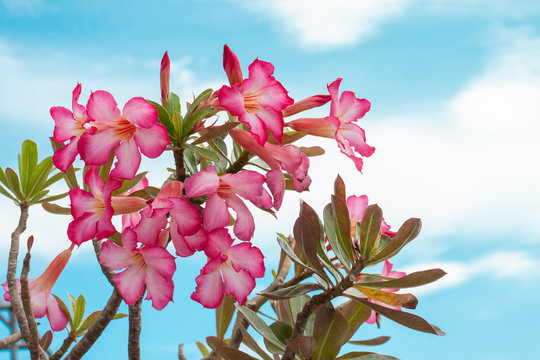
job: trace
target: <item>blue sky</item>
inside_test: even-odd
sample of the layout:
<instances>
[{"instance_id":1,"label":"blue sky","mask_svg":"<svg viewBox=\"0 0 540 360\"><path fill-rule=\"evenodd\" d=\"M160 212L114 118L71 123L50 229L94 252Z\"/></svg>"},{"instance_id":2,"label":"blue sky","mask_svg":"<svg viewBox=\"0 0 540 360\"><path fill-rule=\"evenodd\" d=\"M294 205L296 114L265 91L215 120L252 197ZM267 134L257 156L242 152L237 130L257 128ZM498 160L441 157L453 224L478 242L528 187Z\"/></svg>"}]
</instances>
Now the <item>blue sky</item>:
<instances>
[{"instance_id":1,"label":"blue sky","mask_svg":"<svg viewBox=\"0 0 540 360\"><path fill-rule=\"evenodd\" d=\"M368 143L378 149L365 163L363 175L355 171L350 161L339 154L333 141L313 139L306 142L327 148L326 157L313 159L310 172L314 180L310 193L290 194L277 221L265 214L257 214L259 225L253 242L267 255L267 269L276 265L275 231L290 233L300 197L321 212L338 171L347 181L349 194L365 194L384 209L386 221L396 229L408 217L421 217L424 223L423 234L394 259L395 269L410 271L442 266L449 274L436 285L418 292L420 302L416 312L449 333L443 338L410 331L385 320L381 329L365 327L355 337L359 339L382 335L392 335L391 341L375 350L405 359L455 359L510 360L538 356L537 337L540 267L540 171L538 166L540 121L540 5L537 1L434 0L322 1L156 1L152 7L145 1L79 2L38 0L0 1L0 166L14 166L23 139L36 140L43 154L50 154L48 140L54 126L48 111L51 106L70 106L71 91L78 81L82 83L84 100L92 90L109 90L121 104L135 96L159 99L159 62L166 49L172 59L171 88L185 100L207 87L218 88L227 81L221 66L223 44L227 43L237 53L245 69L256 57L274 63L277 77L295 99L326 92L326 84L343 76L342 88L372 101L372 110L358 123L365 129ZM188 299L204 257L177 260L175 302L159 313L145 304L142 353L144 358L175 358L177 343L184 342L188 358L197 358L194 343L214 333L213 313ZM103 305L109 291L89 248L78 249L55 288L55 293L84 294L92 311ZM36 236L33 273L36 277L51 259L68 244L64 229L70 219L46 214L40 209L32 209L28 233ZM126 358L127 320L117 320L87 358ZM149 179L158 186L172 160L165 156L143 165L154 173ZM0 199L2 229L10 229L16 226L16 209L8 200ZM0 250L7 250L8 230L0 243ZM314 110L313 116L322 116L328 109ZM7 256L0 263L5 269Z\"/></svg>"}]
</instances>

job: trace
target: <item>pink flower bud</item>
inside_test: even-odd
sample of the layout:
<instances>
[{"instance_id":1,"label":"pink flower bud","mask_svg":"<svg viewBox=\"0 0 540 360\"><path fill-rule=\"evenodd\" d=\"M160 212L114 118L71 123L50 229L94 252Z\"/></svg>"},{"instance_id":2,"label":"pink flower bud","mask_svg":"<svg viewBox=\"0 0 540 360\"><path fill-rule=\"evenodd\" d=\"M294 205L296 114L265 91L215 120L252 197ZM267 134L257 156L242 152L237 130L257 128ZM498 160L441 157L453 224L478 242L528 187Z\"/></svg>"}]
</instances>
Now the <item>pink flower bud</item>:
<instances>
[{"instance_id":1,"label":"pink flower bud","mask_svg":"<svg viewBox=\"0 0 540 360\"><path fill-rule=\"evenodd\" d=\"M163 57L161 62L160 75L160 83L161 93L162 105L165 107L169 92L170 86L169 88L170 78L170 60L168 56L168 52L166 51Z\"/></svg>"}]
</instances>

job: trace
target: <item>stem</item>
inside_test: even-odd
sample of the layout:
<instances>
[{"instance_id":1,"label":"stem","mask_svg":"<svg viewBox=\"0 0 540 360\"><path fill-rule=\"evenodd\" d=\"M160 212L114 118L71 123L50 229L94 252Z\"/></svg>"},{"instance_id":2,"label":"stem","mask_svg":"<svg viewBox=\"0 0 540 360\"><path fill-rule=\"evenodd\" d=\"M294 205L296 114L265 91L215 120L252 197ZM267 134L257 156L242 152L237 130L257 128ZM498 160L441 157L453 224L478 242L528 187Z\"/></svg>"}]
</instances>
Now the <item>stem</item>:
<instances>
[{"instance_id":1,"label":"stem","mask_svg":"<svg viewBox=\"0 0 540 360\"><path fill-rule=\"evenodd\" d=\"M184 182L186 177L186 170L184 166L184 150L183 148L179 148L174 150L173 149L174 161L175 159L176 173L176 179L179 181Z\"/></svg>"},{"instance_id":2,"label":"stem","mask_svg":"<svg viewBox=\"0 0 540 360\"><path fill-rule=\"evenodd\" d=\"M294 328L290 338L293 339L302 335L310 315L320 306L329 302L333 299L343 294L344 291L352 286L357 277L364 268L364 263L362 257L356 261L356 262L346 277L335 286L320 294L314 295L304 306L301 312L297 316ZM295 352L288 345L281 359L282 360L293 360L295 356Z\"/></svg>"},{"instance_id":3,"label":"stem","mask_svg":"<svg viewBox=\"0 0 540 360\"><path fill-rule=\"evenodd\" d=\"M21 332L17 332L13 334L8 336L5 338L0 340L0 350L6 349L7 348L13 344L21 340L22 336Z\"/></svg>"},{"instance_id":4,"label":"stem","mask_svg":"<svg viewBox=\"0 0 540 360\"><path fill-rule=\"evenodd\" d=\"M251 156L250 152L246 150L245 149L232 165L231 165L224 171L227 173L236 173L240 171L248 162Z\"/></svg>"},{"instance_id":5,"label":"stem","mask_svg":"<svg viewBox=\"0 0 540 360\"><path fill-rule=\"evenodd\" d=\"M20 279L21 287L21 296L24 310L28 324L29 328L30 336L27 342L31 357L32 360L39 359L40 354L39 335L37 324L33 312L31 302L31 298L28 281L28 275L30 268L30 262L31 256L29 250L26 255L24 260Z\"/></svg>"},{"instance_id":6,"label":"stem","mask_svg":"<svg viewBox=\"0 0 540 360\"><path fill-rule=\"evenodd\" d=\"M96 240L92 240L92 242L96 256L97 259L103 273L106 277L110 284L115 288L116 288L116 286L113 279L114 277L114 272L109 268L103 265L99 262L99 257L101 253L101 243L100 243Z\"/></svg>"},{"instance_id":7,"label":"stem","mask_svg":"<svg viewBox=\"0 0 540 360\"><path fill-rule=\"evenodd\" d=\"M11 235L11 245L8 260L8 267L7 278L9 293L13 311L17 319L23 338L29 342L30 338L30 332L27 319L25 315L16 279L17 264L19 251L20 236L25 230L28 217L28 206L24 204L20 204L20 216L18 225Z\"/></svg>"},{"instance_id":8,"label":"stem","mask_svg":"<svg viewBox=\"0 0 540 360\"><path fill-rule=\"evenodd\" d=\"M82 358L93 345L108 325L115 315L123 299L116 289L114 289L106 305L95 322L90 326L87 332L68 354L64 360L77 360Z\"/></svg>"},{"instance_id":9,"label":"stem","mask_svg":"<svg viewBox=\"0 0 540 360\"><path fill-rule=\"evenodd\" d=\"M183 344L180 344L178 347L178 359L181 360L187 360L183 352Z\"/></svg>"},{"instance_id":10,"label":"stem","mask_svg":"<svg viewBox=\"0 0 540 360\"><path fill-rule=\"evenodd\" d=\"M128 349L128 356L129 360L140 360L140 345L141 323L141 309L142 297L133 305L129 306L129 326Z\"/></svg>"},{"instance_id":11,"label":"stem","mask_svg":"<svg viewBox=\"0 0 540 360\"><path fill-rule=\"evenodd\" d=\"M50 358L50 360L59 360L67 351L74 341L73 337L72 336L68 336L64 341L62 345Z\"/></svg>"}]
</instances>

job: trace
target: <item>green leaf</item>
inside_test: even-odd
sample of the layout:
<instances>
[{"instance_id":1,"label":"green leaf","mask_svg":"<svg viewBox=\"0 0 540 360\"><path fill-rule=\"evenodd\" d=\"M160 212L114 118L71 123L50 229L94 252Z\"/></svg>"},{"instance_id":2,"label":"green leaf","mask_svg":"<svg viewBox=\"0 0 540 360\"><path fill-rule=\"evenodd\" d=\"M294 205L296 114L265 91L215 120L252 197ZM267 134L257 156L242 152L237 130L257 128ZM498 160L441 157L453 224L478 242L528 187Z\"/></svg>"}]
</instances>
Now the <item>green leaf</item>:
<instances>
[{"instance_id":1,"label":"green leaf","mask_svg":"<svg viewBox=\"0 0 540 360\"><path fill-rule=\"evenodd\" d=\"M74 329L78 329L82 321L85 311L86 300L85 299L83 295L80 295L76 300L74 309L73 313L73 317Z\"/></svg>"},{"instance_id":2,"label":"green leaf","mask_svg":"<svg viewBox=\"0 0 540 360\"><path fill-rule=\"evenodd\" d=\"M270 328L274 333L283 345L286 346L286 340L290 338L292 334L292 327L287 323L280 321L278 321L271 324ZM264 339L265 346L271 353L276 354L281 354L284 352L284 348L274 346L270 341Z\"/></svg>"},{"instance_id":3,"label":"green leaf","mask_svg":"<svg viewBox=\"0 0 540 360\"><path fill-rule=\"evenodd\" d=\"M165 126L165 127L172 142L175 142L175 137L176 135L174 126L172 122L171 123L171 118L167 110L160 104L150 100L146 99L146 101L147 101L156 107L158 115L158 122ZM180 107L180 103L178 102L178 103Z\"/></svg>"},{"instance_id":4,"label":"green leaf","mask_svg":"<svg viewBox=\"0 0 540 360\"><path fill-rule=\"evenodd\" d=\"M53 169L53 161L52 157L47 157L40 162L35 168L30 177L28 181L27 193L30 198L47 187L45 185L49 175Z\"/></svg>"},{"instance_id":5,"label":"green leaf","mask_svg":"<svg viewBox=\"0 0 540 360\"><path fill-rule=\"evenodd\" d=\"M214 113L214 109L212 108L203 108L189 115L189 116L186 114L183 125L183 133L182 138L185 139L192 132L193 128L196 124L198 122L204 118L210 116Z\"/></svg>"},{"instance_id":6,"label":"green leaf","mask_svg":"<svg viewBox=\"0 0 540 360\"><path fill-rule=\"evenodd\" d=\"M36 201L32 200L33 203L41 203L45 202L54 201L61 199L65 197L69 194L67 191L66 193L62 193L60 194L47 197L43 198L38 201ZM46 190L47 192L49 191L47 190Z\"/></svg>"},{"instance_id":7,"label":"green leaf","mask_svg":"<svg viewBox=\"0 0 540 360\"><path fill-rule=\"evenodd\" d=\"M344 201L346 201L346 188L344 182L340 176L338 175L335 180L334 185L334 194L335 196L340 198Z\"/></svg>"},{"instance_id":8,"label":"green leaf","mask_svg":"<svg viewBox=\"0 0 540 360\"><path fill-rule=\"evenodd\" d=\"M433 334L438 335L445 335L445 332L441 331L437 326L430 324L425 320L419 316L402 311L392 309L379 305L373 303L362 299L358 299L356 300L382 315L406 327L419 331Z\"/></svg>"},{"instance_id":9,"label":"green leaf","mask_svg":"<svg viewBox=\"0 0 540 360\"><path fill-rule=\"evenodd\" d=\"M18 177L14 170L10 169L12 168L7 168L5 173L9 189L15 194L16 198L20 201L24 201L25 199L22 194Z\"/></svg>"},{"instance_id":10,"label":"green leaf","mask_svg":"<svg viewBox=\"0 0 540 360\"><path fill-rule=\"evenodd\" d=\"M181 112L174 112L172 118L172 122L175 130L176 138L177 139L176 144L181 145L183 140L182 136L183 128L183 119L180 113Z\"/></svg>"},{"instance_id":11,"label":"green leaf","mask_svg":"<svg viewBox=\"0 0 540 360\"><path fill-rule=\"evenodd\" d=\"M196 342L196 344L199 350L203 356L207 356L210 352L206 346L202 343L200 342Z\"/></svg>"},{"instance_id":12,"label":"green leaf","mask_svg":"<svg viewBox=\"0 0 540 360\"><path fill-rule=\"evenodd\" d=\"M325 288L318 284L314 283L301 283L289 287L276 290L271 292L265 293L259 293L267 298L275 300L286 299L290 298L309 293L309 292L319 290L325 290Z\"/></svg>"},{"instance_id":13,"label":"green leaf","mask_svg":"<svg viewBox=\"0 0 540 360\"><path fill-rule=\"evenodd\" d=\"M322 307L316 314L313 335L313 360L334 360L338 354L348 332L348 322L341 314L332 308Z\"/></svg>"},{"instance_id":14,"label":"green leaf","mask_svg":"<svg viewBox=\"0 0 540 360\"><path fill-rule=\"evenodd\" d=\"M214 90L210 89L206 89L205 91L201 92L189 107L185 116L185 118L188 118L197 108L200 103L206 100L210 97Z\"/></svg>"},{"instance_id":15,"label":"green leaf","mask_svg":"<svg viewBox=\"0 0 540 360\"><path fill-rule=\"evenodd\" d=\"M47 211L54 214L69 215L71 215L71 209L69 208L63 207L56 204L49 203L47 202L42 202L42 207Z\"/></svg>"},{"instance_id":16,"label":"green leaf","mask_svg":"<svg viewBox=\"0 0 540 360\"><path fill-rule=\"evenodd\" d=\"M381 209L378 205L374 204L367 207L360 223L360 245L362 256L365 261L368 260L370 253L378 238L380 234L380 229L383 218Z\"/></svg>"},{"instance_id":17,"label":"green leaf","mask_svg":"<svg viewBox=\"0 0 540 360\"><path fill-rule=\"evenodd\" d=\"M43 187L46 188L47 188L58 181L64 178L64 173L62 172L57 172L52 176L48 178Z\"/></svg>"},{"instance_id":18,"label":"green leaf","mask_svg":"<svg viewBox=\"0 0 540 360\"><path fill-rule=\"evenodd\" d=\"M23 194L27 196L30 194L27 192L28 186L28 181L30 176L36 167L38 158L38 152L36 143L30 140L25 140L22 144L21 154L19 157L19 171L22 190Z\"/></svg>"},{"instance_id":19,"label":"green leaf","mask_svg":"<svg viewBox=\"0 0 540 360\"><path fill-rule=\"evenodd\" d=\"M194 174L198 172L197 164L197 160L193 152L186 149L185 151L184 149L184 163L186 167L190 174Z\"/></svg>"},{"instance_id":20,"label":"green leaf","mask_svg":"<svg viewBox=\"0 0 540 360\"><path fill-rule=\"evenodd\" d=\"M98 318L101 313L101 311L95 311L90 314L82 323L77 329L77 336L81 336Z\"/></svg>"},{"instance_id":21,"label":"green leaf","mask_svg":"<svg viewBox=\"0 0 540 360\"><path fill-rule=\"evenodd\" d=\"M214 162L218 162L219 161L219 157L214 151L204 148L196 146L191 145L187 143L183 145L188 149L195 153L196 153L204 158Z\"/></svg>"},{"instance_id":22,"label":"green leaf","mask_svg":"<svg viewBox=\"0 0 540 360\"><path fill-rule=\"evenodd\" d=\"M354 261L351 235L351 228L349 216L345 201L339 197L332 194L331 203L326 206L323 211L324 224L328 240L334 252L344 267L348 270L352 268Z\"/></svg>"},{"instance_id":23,"label":"green leaf","mask_svg":"<svg viewBox=\"0 0 540 360\"><path fill-rule=\"evenodd\" d=\"M16 202L17 202L17 199L14 197L5 189L0 185L0 193Z\"/></svg>"},{"instance_id":24,"label":"green leaf","mask_svg":"<svg viewBox=\"0 0 540 360\"><path fill-rule=\"evenodd\" d=\"M29 203L31 204L35 204L40 202L38 201L43 198L43 197L49 193L49 190L42 190L36 194L31 198L29 199Z\"/></svg>"},{"instance_id":25,"label":"green leaf","mask_svg":"<svg viewBox=\"0 0 540 360\"><path fill-rule=\"evenodd\" d=\"M230 130L234 128L240 124L240 122L228 122L223 125L213 128L204 134L199 138L192 143L192 145L197 145L214 139L228 133Z\"/></svg>"},{"instance_id":26,"label":"green leaf","mask_svg":"<svg viewBox=\"0 0 540 360\"><path fill-rule=\"evenodd\" d=\"M405 222L394 236L382 250L377 254L370 259L368 261L367 265L374 265L395 255L407 244L420 234L421 224L421 220L417 218L412 218L405 221Z\"/></svg>"},{"instance_id":27,"label":"green leaf","mask_svg":"<svg viewBox=\"0 0 540 360\"><path fill-rule=\"evenodd\" d=\"M235 307L234 305L235 301L234 297L230 295L226 295L220 305L216 310L216 324L217 336L223 339L226 332L229 326L235 311Z\"/></svg>"},{"instance_id":28,"label":"green leaf","mask_svg":"<svg viewBox=\"0 0 540 360\"><path fill-rule=\"evenodd\" d=\"M124 318L128 316L127 314L123 313L118 313L113 316L113 320Z\"/></svg>"},{"instance_id":29,"label":"green leaf","mask_svg":"<svg viewBox=\"0 0 540 360\"><path fill-rule=\"evenodd\" d=\"M5 185L4 186L8 187L8 183L4 172L2 168L0 166L0 182Z\"/></svg>"},{"instance_id":30,"label":"green leaf","mask_svg":"<svg viewBox=\"0 0 540 360\"><path fill-rule=\"evenodd\" d=\"M241 324L239 328L243 335L243 339L242 342L249 348L256 353L264 360L273 360L259 345L257 342L248 332Z\"/></svg>"},{"instance_id":31,"label":"green leaf","mask_svg":"<svg viewBox=\"0 0 540 360\"><path fill-rule=\"evenodd\" d=\"M137 174L133 179L129 180L125 180L123 181L121 187L111 193L113 196L117 196L125 193L134 187L146 176L148 172L147 171Z\"/></svg>"},{"instance_id":32,"label":"green leaf","mask_svg":"<svg viewBox=\"0 0 540 360\"><path fill-rule=\"evenodd\" d=\"M426 270L412 273L398 279L394 279L386 281L368 282L360 282L356 284L364 287L381 288L394 288L398 289L415 287L424 285L435 281L441 278L447 273L440 269L429 269L431 270Z\"/></svg>"},{"instance_id":33,"label":"green leaf","mask_svg":"<svg viewBox=\"0 0 540 360\"><path fill-rule=\"evenodd\" d=\"M291 260L297 264L313 272L316 272L316 270L308 265L304 263L298 258L289 244L286 237L282 234L281 233L277 233L278 236L277 239L279 245Z\"/></svg>"},{"instance_id":34,"label":"green leaf","mask_svg":"<svg viewBox=\"0 0 540 360\"><path fill-rule=\"evenodd\" d=\"M71 314L67 306L63 300L57 296L53 294L51 294L55 299L58 303L62 311L63 311L67 318L71 328L73 329L73 322Z\"/></svg>"},{"instance_id":35,"label":"green leaf","mask_svg":"<svg viewBox=\"0 0 540 360\"><path fill-rule=\"evenodd\" d=\"M277 347L284 352L285 346L281 341L274 333L271 329L257 314L247 307L243 306L236 305L237 309L245 316L246 320L250 323L254 330L258 332L261 335L273 345Z\"/></svg>"},{"instance_id":36,"label":"green leaf","mask_svg":"<svg viewBox=\"0 0 540 360\"><path fill-rule=\"evenodd\" d=\"M387 342L390 338L389 336L381 336L379 337L367 340L361 340L349 341L349 343L355 345L370 346L374 346L383 344Z\"/></svg>"},{"instance_id":37,"label":"green leaf","mask_svg":"<svg viewBox=\"0 0 540 360\"><path fill-rule=\"evenodd\" d=\"M226 360L255 360L254 358L247 354L239 350L229 347L218 347L215 349L218 354Z\"/></svg>"},{"instance_id":38,"label":"green leaf","mask_svg":"<svg viewBox=\"0 0 540 360\"><path fill-rule=\"evenodd\" d=\"M294 338L290 338L286 340L287 345L297 354L304 358L311 359L313 355L312 340L311 336L299 336Z\"/></svg>"},{"instance_id":39,"label":"green leaf","mask_svg":"<svg viewBox=\"0 0 540 360\"><path fill-rule=\"evenodd\" d=\"M170 116L176 113L181 113L181 105L180 100L177 94L170 92L168 96L166 101L165 108Z\"/></svg>"},{"instance_id":40,"label":"green leaf","mask_svg":"<svg viewBox=\"0 0 540 360\"><path fill-rule=\"evenodd\" d=\"M337 310L346 318L349 325L349 329L344 341L348 341L355 333L358 329L364 322L368 320L371 314L371 310L364 305L354 300L349 300L345 302L338 305Z\"/></svg>"},{"instance_id":41,"label":"green leaf","mask_svg":"<svg viewBox=\"0 0 540 360\"><path fill-rule=\"evenodd\" d=\"M400 294L392 292L383 291L378 289L364 288L365 287L355 285L354 287L370 298L377 301L382 302L388 305L396 307L402 307L410 309L415 309L418 303L417 299L414 295L410 294Z\"/></svg>"}]
</instances>

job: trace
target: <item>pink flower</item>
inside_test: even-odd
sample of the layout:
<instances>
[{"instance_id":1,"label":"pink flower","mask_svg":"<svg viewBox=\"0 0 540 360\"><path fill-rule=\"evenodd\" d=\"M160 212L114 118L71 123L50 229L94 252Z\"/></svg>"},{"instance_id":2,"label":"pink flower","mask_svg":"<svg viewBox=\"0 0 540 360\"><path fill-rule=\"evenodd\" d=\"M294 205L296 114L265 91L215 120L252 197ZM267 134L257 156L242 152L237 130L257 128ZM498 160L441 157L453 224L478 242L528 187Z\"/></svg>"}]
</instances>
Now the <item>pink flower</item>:
<instances>
[{"instance_id":1,"label":"pink flower","mask_svg":"<svg viewBox=\"0 0 540 360\"><path fill-rule=\"evenodd\" d=\"M221 106L234 116L238 116L238 120L247 125L259 144L264 144L268 137L267 129L271 132L277 141L281 142L284 124L282 110L293 103L293 99L289 97L284 87L273 77L274 67L271 63L256 59L249 67L249 77L242 80L242 75L237 56L225 45L224 54L224 67L232 87L224 86L220 89L218 98Z\"/></svg>"},{"instance_id":2,"label":"pink flower","mask_svg":"<svg viewBox=\"0 0 540 360\"><path fill-rule=\"evenodd\" d=\"M353 195L348 197L346 203L350 218L352 227L353 236L356 229L355 222L361 222L366 209L368 206L368 199L366 195L358 196ZM395 232L389 230L391 227L383 220L381 226L381 233L391 238L395 235Z\"/></svg>"},{"instance_id":3,"label":"pink flower","mask_svg":"<svg viewBox=\"0 0 540 360\"><path fill-rule=\"evenodd\" d=\"M285 170L291 176L295 190L299 192L306 190L311 183L311 179L307 173L309 166L309 160L305 154L301 152L297 146L289 144L285 145L278 145L267 142L263 145L259 145L249 133L245 131L237 129L232 129L229 133L235 142L254 154L269 165L271 170L267 174L267 181L269 188L272 193L274 198L273 205L276 210L280 208L283 198L285 190L285 179L281 170Z\"/></svg>"},{"instance_id":4,"label":"pink flower","mask_svg":"<svg viewBox=\"0 0 540 360\"><path fill-rule=\"evenodd\" d=\"M114 275L114 281L118 290L128 305L134 305L143 294L146 286L147 293L146 300L151 299L153 307L158 310L162 309L173 299L174 285L172 277L176 269L174 257L162 246L142 246L137 249L137 234L129 228L123 231L122 236L123 247L118 246L111 241L105 241L102 245L102 249L99 259L100 263L114 270L124 270Z\"/></svg>"},{"instance_id":5,"label":"pink flower","mask_svg":"<svg viewBox=\"0 0 540 360\"><path fill-rule=\"evenodd\" d=\"M366 144L366 140L364 130L352 122L363 117L370 108L370 104L368 100L356 98L353 92L349 91L344 91L338 98L339 86L342 79L339 78L328 86L331 98L331 105L330 116L323 118L305 118L294 120L286 124L296 130L305 132L312 135L330 138L335 138L342 153L349 157L355 164L358 171L362 171L363 161L360 156L367 157L371 156L376 149Z\"/></svg>"},{"instance_id":6,"label":"pink flower","mask_svg":"<svg viewBox=\"0 0 540 360\"><path fill-rule=\"evenodd\" d=\"M68 144L56 151L53 156L53 162L56 167L62 171L65 172L75 159L78 152L78 143L80 138L87 130L86 124L89 120L84 106L77 103L81 92L81 84L78 84L73 91L72 100L72 112L64 107L51 107L50 113L55 123L54 133L53 137L56 142L61 143L69 140Z\"/></svg>"},{"instance_id":7,"label":"pink flower","mask_svg":"<svg viewBox=\"0 0 540 360\"><path fill-rule=\"evenodd\" d=\"M253 234L255 227L253 216L245 204L238 195L250 201L255 205L260 207L269 208L272 206L270 196L262 186L265 181L265 177L257 172L248 170L242 171L236 174L225 174L219 177L216 170L213 166L209 165L206 171L201 171L189 177L185 182L185 192L187 197L194 197L204 195L209 196L203 211L203 226L205 231L209 232L216 229L228 226L230 222L229 207L233 209L237 215L236 222L234 226L234 232L237 237L242 240L250 240Z\"/></svg>"},{"instance_id":8,"label":"pink flower","mask_svg":"<svg viewBox=\"0 0 540 360\"><path fill-rule=\"evenodd\" d=\"M30 292L32 310L36 318L41 318L47 315L52 331L58 331L62 330L67 326L68 320L66 316L55 299L51 296L51 292L54 285L61 273L64 269L70 258L74 245L73 245L59 254L38 278L28 280ZM5 291L4 300L10 301L8 286L7 282L2 285ZM20 289L20 281L17 279L18 286Z\"/></svg>"},{"instance_id":9,"label":"pink flower","mask_svg":"<svg viewBox=\"0 0 540 360\"><path fill-rule=\"evenodd\" d=\"M112 196L112 192L120 187L122 183L120 180L109 178L105 184L103 182L98 173L97 168L93 167L85 174L85 182L90 190L90 192L78 188L69 190L69 194L71 203L71 210L74 220L69 224L67 232L69 239L74 243L79 245L86 241L94 238L101 239L108 237L114 234L117 231L111 221L113 214L125 214L138 211L146 206L146 200L136 197Z\"/></svg>"},{"instance_id":10,"label":"pink flower","mask_svg":"<svg viewBox=\"0 0 540 360\"><path fill-rule=\"evenodd\" d=\"M133 179L139 167L141 159L141 153L150 158L155 158L162 154L166 146L170 141L165 127L157 122L158 117L156 108L141 97L135 97L127 102L121 113L112 95L105 91L97 91L92 93L88 101L87 110L89 116L93 121L90 125L96 130L94 134L85 133L81 137L79 144L79 149L82 159L89 165L103 165L108 161L110 153L113 149L118 161L115 163L115 167L110 176L121 179Z\"/></svg>"},{"instance_id":11,"label":"pink flower","mask_svg":"<svg viewBox=\"0 0 540 360\"><path fill-rule=\"evenodd\" d=\"M393 264L392 264L387 260L385 260L382 271L381 275L386 277L393 278L397 279L406 276L405 272L392 271ZM388 307L397 310L401 310L401 307L396 307L374 300L368 298L367 300L382 306ZM374 324L376 321L376 312L372 310L370 317L366 322L369 324ZM384 291L391 292L395 292L400 289L381 289Z\"/></svg>"},{"instance_id":12,"label":"pink flower","mask_svg":"<svg viewBox=\"0 0 540 360\"><path fill-rule=\"evenodd\" d=\"M283 116L286 117L291 116L296 114L313 108L322 106L331 100L331 95L315 95L305 99L295 102L287 107L283 111Z\"/></svg>"},{"instance_id":13,"label":"pink flower","mask_svg":"<svg viewBox=\"0 0 540 360\"><path fill-rule=\"evenodd\" d=\"M169 93L170 71L170 61L167 50L163 57L161 62L160 73L160 81L161 95L161 99L163 107L165 107L166 103Z\"/></svg>"},{"instance_id":14,"label":"pink flower","mask_svg":"<svg viewBox=\"0 0 540 360\"><path fill-rule=\"evenodd\" d=\"M205 252L209 260L202 270L200 275L196 279L197 287L195 292L191 296L192 299L200 303L207 308L217 308L220 304L223 298L223 294L234 296L240 305L244 304L248 296L255 287L255 278L263 277L265 270L263 256L260 250L247 242L242 243L232 246L233 240L226 229L221 228L213 231L208 234L208 243Z\"/></svg>"}]
</instances>

